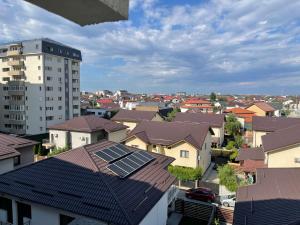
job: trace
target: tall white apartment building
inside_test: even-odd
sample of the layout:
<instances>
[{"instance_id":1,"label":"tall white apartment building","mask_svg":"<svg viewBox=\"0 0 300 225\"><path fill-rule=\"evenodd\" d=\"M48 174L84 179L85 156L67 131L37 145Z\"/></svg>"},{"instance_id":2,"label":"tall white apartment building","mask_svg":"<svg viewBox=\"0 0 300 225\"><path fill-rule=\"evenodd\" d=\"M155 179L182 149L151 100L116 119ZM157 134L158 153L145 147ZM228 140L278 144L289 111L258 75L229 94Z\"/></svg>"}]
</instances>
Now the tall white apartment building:
<instances>
[{"instance_id":1,"label":"tall white apartment building","mask_svg":"<svg viewBox=\"0 0 300 225\"><path fill-rule=\"evenodd\" d=\"M20 135L33 135L47 132L47 127L60 123L78 116L80 116L80 63L82 59L80 51L48 39L38 39L32 40L0 45L0 131Z\"/></svg>"}]
</instances>

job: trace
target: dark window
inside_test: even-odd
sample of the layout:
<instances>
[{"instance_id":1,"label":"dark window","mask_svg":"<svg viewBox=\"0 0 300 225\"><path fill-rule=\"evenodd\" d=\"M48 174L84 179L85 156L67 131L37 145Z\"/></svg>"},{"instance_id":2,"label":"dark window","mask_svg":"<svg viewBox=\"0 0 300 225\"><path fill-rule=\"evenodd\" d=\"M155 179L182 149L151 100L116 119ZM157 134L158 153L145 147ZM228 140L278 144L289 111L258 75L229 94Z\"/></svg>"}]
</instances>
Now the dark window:
<instances>
[{"instance_id":1,"label":"dark window","mask_svg":"<svg viewBox=\"0 0 300 225\"><path fill-rule=\"evenodd\" d=\"M23 222L28 222L23 220L25 219L23 218L27 218L31 219L31 206L23 203L17 202L17 208L18 218L17 216L18 220L18 225L22 225L25 223Z\"/></svg>"},{"instance_id":2,"label":"dark window","mask_svg":"<svg viewBox=\"0 0 300 225\"><path fill-rule=\"evenodd\" d=\"M69 216L63 215L60 214L60 225L67 225L72 222L75 218Z\"/></svg>"},{"instance_id":3,"label":"dark window","mask_svg":"<svg viewBox=\"0 0 300 225\"><path fill-rule=\"evenodd\" d=\"M7 222L12 223L13 223L13 215L12 206L12 202L11 200L6 198L0 197L0 209L7 211Z\"/></svg>"},{"instance_id":4,"label":"dark window","mask_svg":"<svg viewBox=\"0 0 300 225\"><path fill-rule=\"evenodd\" d=\"M21 161L20 160L20 156L16 156L15 158L14 156L14 166L16 166L20 165Z\"/></svg>"}]
</instances>

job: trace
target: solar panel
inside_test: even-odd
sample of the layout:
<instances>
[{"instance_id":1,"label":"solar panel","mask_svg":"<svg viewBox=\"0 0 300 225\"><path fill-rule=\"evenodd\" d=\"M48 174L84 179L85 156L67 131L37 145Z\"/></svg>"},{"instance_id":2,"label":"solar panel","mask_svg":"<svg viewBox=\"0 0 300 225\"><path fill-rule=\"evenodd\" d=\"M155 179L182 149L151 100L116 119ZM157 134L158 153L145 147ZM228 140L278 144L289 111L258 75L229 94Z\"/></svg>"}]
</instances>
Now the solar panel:
<instances>
[{"instance_id":1,"label":"solar panel","mask_svg":"<svg viewBox=\"0 0 300 225\"><path fill-rule=\"evenodd\" d=\"M107 168L111 170L114 173L122 178L124 178L138 170L144 166L151 161L155 159L154 157L153 157L148 153L144 151L138 151L140 152L135 152L124 158L117 161L112 164L107 166Z\"/></svg>"},{"instance_id":2,"label":"solar panel","mask_svg":"<svg viewBox=\"0 0 300 225\"><path fill-rule=\"evenodd\" d=\"M123 157L131 153L131 151L124 146L118 144L114 146L112 146L110 147L94 153L94 154L102 159L107 162L111 162Z\"/></svg>"}]
</instances>

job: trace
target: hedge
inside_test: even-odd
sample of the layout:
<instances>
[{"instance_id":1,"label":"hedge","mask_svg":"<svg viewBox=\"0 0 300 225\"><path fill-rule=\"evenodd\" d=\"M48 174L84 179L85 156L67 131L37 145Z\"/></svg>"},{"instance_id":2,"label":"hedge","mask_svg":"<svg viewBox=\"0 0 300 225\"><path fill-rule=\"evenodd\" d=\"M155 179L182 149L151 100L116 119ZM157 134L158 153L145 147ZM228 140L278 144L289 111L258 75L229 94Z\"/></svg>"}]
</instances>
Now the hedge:
<instances>
[{"instance_id":1,"label":"hedge","mask_svg":"<svg viewBox=\"0 0 300 225\"><path fill-rule=\"evenodd\" d=\"M197 180L201 179L203 171L201 167L193 168L177 166L173 166L171 164L168 168L169 172L173 175L179 180L186 181L190 180L191 181Z\"/></svg>"}]
</instances>

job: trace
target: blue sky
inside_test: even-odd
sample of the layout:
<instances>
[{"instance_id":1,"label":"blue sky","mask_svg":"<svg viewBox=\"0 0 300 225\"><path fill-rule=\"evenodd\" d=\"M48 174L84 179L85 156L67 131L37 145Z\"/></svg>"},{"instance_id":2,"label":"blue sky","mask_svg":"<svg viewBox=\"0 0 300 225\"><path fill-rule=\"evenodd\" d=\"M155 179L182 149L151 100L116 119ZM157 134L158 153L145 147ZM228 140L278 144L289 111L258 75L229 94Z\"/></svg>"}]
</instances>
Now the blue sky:
<instances>
[{"instance_id":1,"label":"blue sky","mask_svg":"<svg viewBox=\"0 0 300 225\"><path fill-rule=\"evenodd\" d=\"M300 0L294 0L285 1L277 0L130 0L130 20L125 22L110 23L81 27L60 17L47 12L22 0L0 0L0 42L45 37L53 39L81 50L83 54L81 77L81 89L89 91L108 89L114 90L125 89L134 92L159 93L170 93L178 91L186 91L190 93L207 93L214 91L225 93L252 93L285 95L290 94L300 94Z\"/></svg>"}]
</instances>

